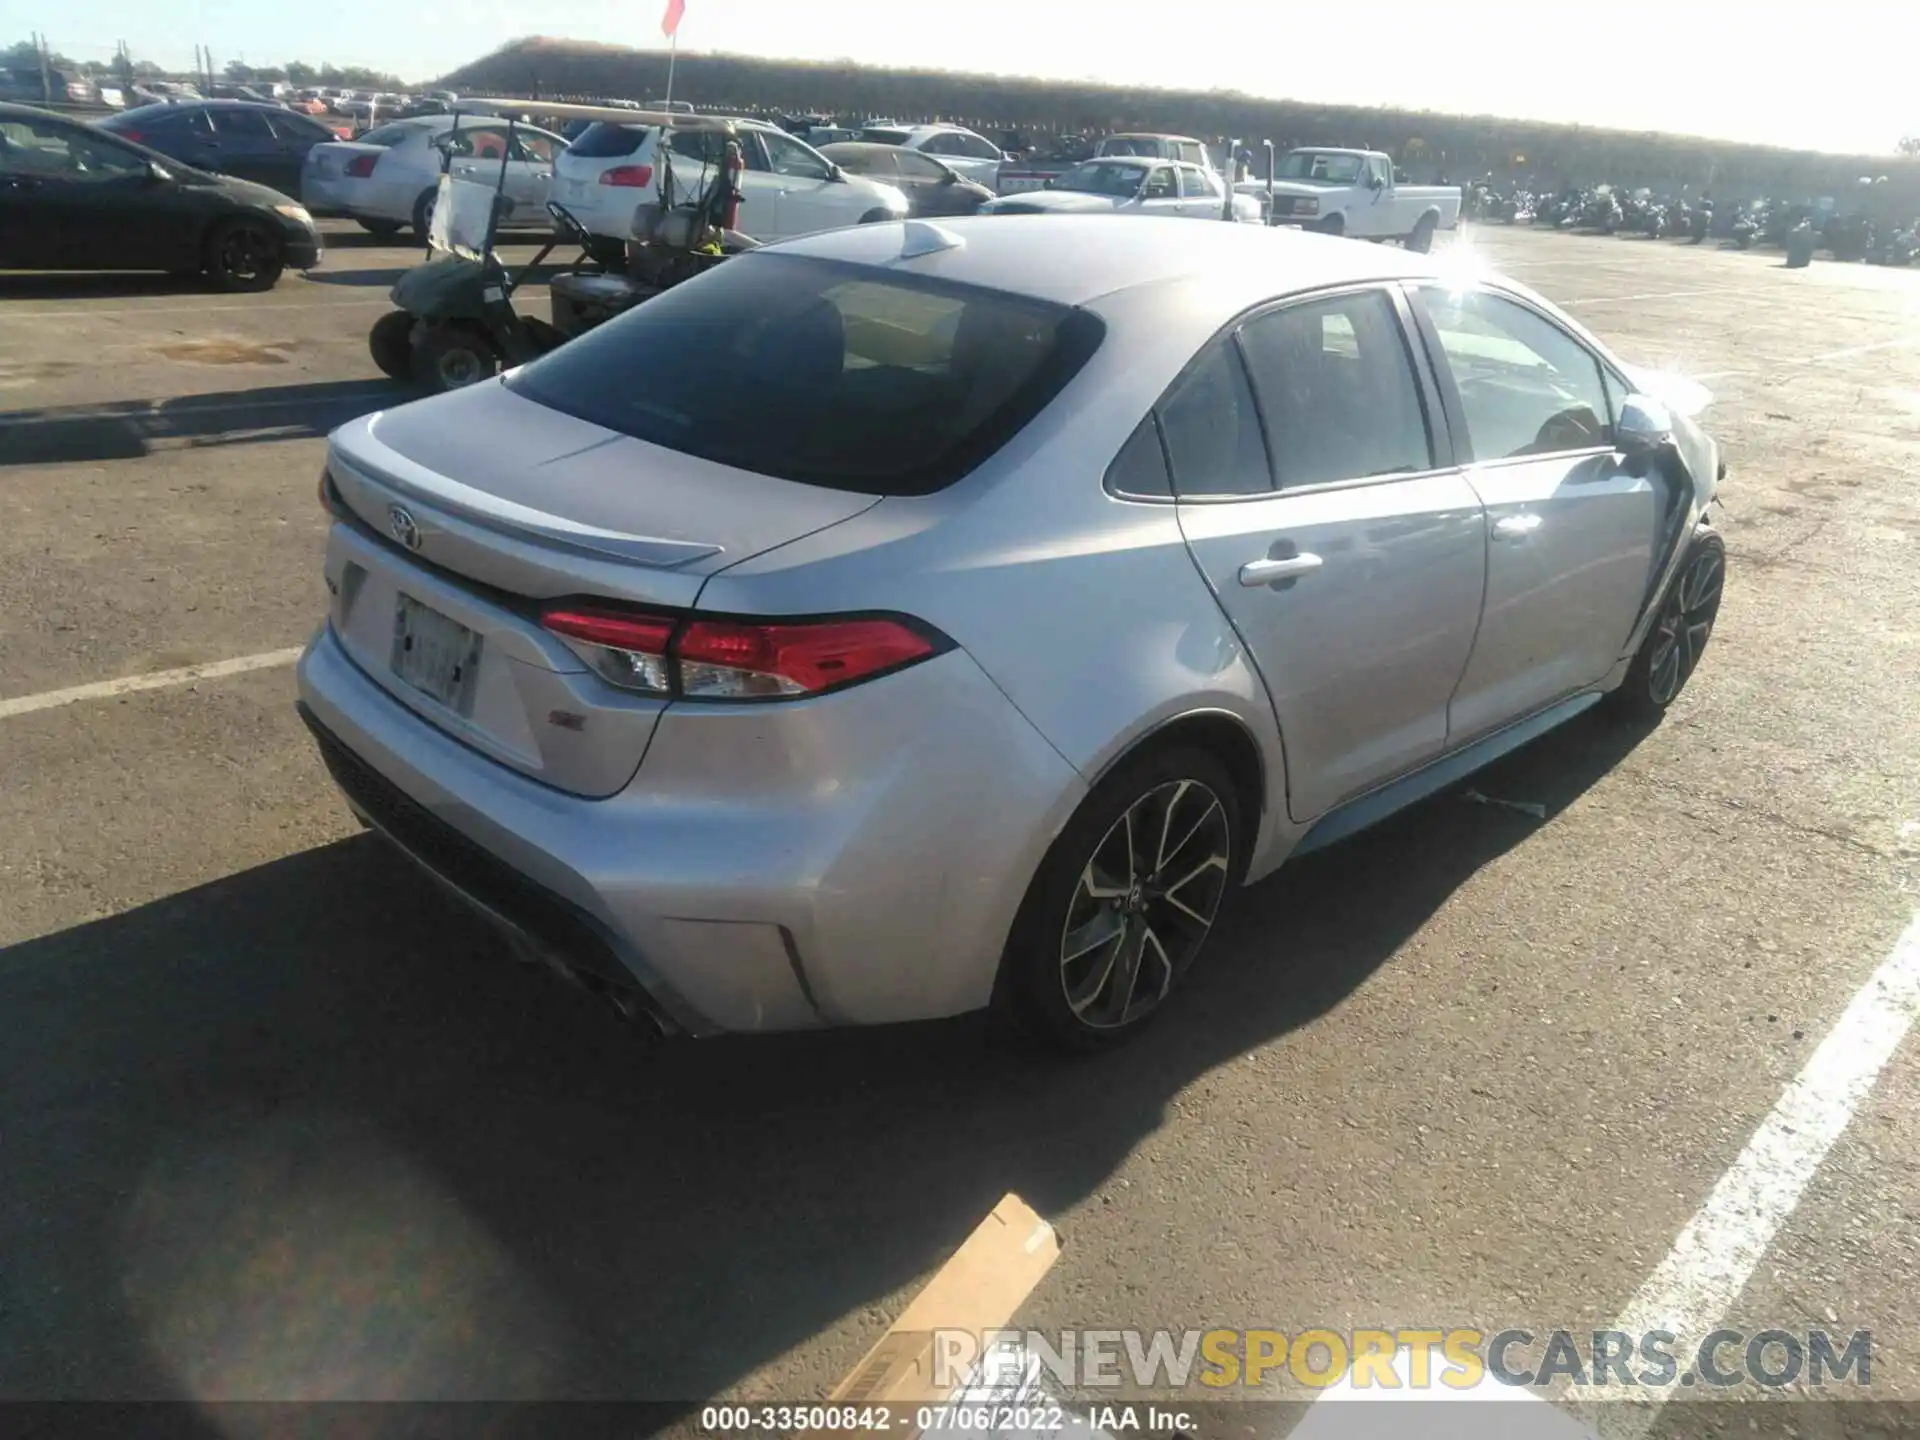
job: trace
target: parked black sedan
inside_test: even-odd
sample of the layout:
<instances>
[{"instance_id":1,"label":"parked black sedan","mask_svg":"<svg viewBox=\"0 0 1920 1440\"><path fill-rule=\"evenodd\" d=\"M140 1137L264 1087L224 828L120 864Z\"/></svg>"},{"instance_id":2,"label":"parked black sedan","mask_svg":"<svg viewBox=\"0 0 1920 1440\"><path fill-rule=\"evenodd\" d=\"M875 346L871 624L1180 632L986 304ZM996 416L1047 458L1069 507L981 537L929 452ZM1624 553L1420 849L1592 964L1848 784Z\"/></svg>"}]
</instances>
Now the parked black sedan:
<instances>
[{"instance_id":1,"label":"parked black sedan","mask_svg":"<svg viewBox=\"0 0 1920 1440\"><path fill-rule=\"evenodd\" d=\"M287 193L298 193L303 162L311 146L340 138L320 122L275 105L232 100L199 100L144 106L115 114L98 122L103 129L199 169L264 184Z\"/></svg>"},{"instance_id":2,"label":"parked black sedan","mask_svg":"<svg viewBox=\"0 0 1920 1440\"><path fill-rule=\"evenodd\" d=\"M931 155L893 145L852 141L827 144L818 152L848 172L898 187L909 202L911 215L918 217L968 215L996 196L994 191L962 176Z\"/></svg>"},{"instance_id":3,"label":"parked black sedan","mask_svg":"<svg viewBox=\"0 0 1920 1440\"><path fill-rule=\"evenodd\" d=\"M286 267L310 269L319 262L321 243L310 214L290 197L257 184L203 172L92 126L32 107L0 103L0 270L159 270L181 275L204 275L222 290L263 290L273 287Z\"/></svg>"}]
</instances>

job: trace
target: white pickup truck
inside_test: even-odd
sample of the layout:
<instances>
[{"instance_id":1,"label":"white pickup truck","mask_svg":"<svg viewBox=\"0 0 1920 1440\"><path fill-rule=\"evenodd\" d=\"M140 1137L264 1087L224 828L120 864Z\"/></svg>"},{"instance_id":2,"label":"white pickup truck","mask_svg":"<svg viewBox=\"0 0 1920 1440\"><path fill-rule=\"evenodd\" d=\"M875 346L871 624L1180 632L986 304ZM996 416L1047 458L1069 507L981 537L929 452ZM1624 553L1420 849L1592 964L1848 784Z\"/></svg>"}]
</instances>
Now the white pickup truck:
<instances>
[{"instance_id":1,"label":"white pickup truck","mask_svg":"<svg viewBox=\"0 0 1920 1440\"><path fill-rule=\"evenodd\" d=\"M1313 147L1291 150L1275 164L1273 180L1241 180L1235 190L1264 200L1271 189L1270 225L1296 225L1357 238L1401 240L1410 250L1429 251L1436 231L1456 228L1461 204L1461 190L1452 186L1416 186L1398 184L1390 157L1375 151Z\"/></svg>"}]
</instances>

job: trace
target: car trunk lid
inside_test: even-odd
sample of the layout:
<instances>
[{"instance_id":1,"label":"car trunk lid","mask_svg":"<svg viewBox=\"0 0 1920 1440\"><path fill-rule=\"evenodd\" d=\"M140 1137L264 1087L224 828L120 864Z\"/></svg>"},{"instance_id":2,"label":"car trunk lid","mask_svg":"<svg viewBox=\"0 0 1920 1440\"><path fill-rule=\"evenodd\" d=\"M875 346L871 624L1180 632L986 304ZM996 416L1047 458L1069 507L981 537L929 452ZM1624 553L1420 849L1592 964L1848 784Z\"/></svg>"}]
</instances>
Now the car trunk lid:
<instances>
[{"instance_id":1,"label":"car trunk lid","mask_svg":"<svg viewBox=\"0 0 1920 1440\"><path fill-rule=\"evenodd\" d=\"M359 523L337 526L327 556L334 630L363 671L422 717L503 763L574 793L606 796L625 786L639 765L665 699L618 691L591 673L577 654L538 622L543 604L584 597L675 610L691 609L709 575L729 565L854 517L879 498L754 475L633 439L516 396L496 381L352 422L335 434L327 463L334 509Z\"/></svg>"}]
</instances>

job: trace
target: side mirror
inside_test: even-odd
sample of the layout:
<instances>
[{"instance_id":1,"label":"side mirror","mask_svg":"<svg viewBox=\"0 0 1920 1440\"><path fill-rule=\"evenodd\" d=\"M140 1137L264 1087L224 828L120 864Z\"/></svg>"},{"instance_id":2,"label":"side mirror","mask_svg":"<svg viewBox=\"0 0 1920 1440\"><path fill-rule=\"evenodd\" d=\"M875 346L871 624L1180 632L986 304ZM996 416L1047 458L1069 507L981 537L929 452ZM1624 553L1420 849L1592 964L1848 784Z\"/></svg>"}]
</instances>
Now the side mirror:
<instances>
[{"instance_id":1,"label":"side mirror","mask_svg":"<svg viewBox=\"0 0 1920 1440\"><path fill-rule=\"evenodd\" d=\"M1642 394L1632 394L1624 400L1614 431L1615 447L1631 460L1644 460L1671 445L1673 438L1673 421L1670 411L1659 401Z\"/></svg>"},{"instance_id":2,"label":"side mirror","mask_svg":"<svg viewBox=\"0 0 1920 1440\"><path fill-rule=\"evenodd\" d=\"M847 179L846 173L840 165L830 162L827 175L828 182L845 183Z\"/></svg>"},{"instance_id":3,"label":"side mirror","mask_svg":"<svg viewBox=\"0 0 1920 1440\"><path fill-rule=\"evenodd\" d=\"M951 186L957 183L961 178L956 172L944 169L938 183L942 186Z\"/></svg>"},{"instance_id":4,"label":"side mirror","mask_svg":"<svg viewBox=\"0 0 1920 1440\"><path fill-rule=\"evenodd\" d=\"M1376 173L1370 176L1368 183L1370 188L1376 192L1382 190L1386 184L1383 178Z\"/></svg>"},{"instance_id":5,"label":"side mirror","mask_svg":"<svg viewBox=\"0 0 1920 1440\"><path fill-rule=\"evenodd\" d=\"M1021 158L1020 153L1012 150L1002 150L1002 156L1003 160L1011 162L1018 162Z\"/></svg>"}]
</instances>

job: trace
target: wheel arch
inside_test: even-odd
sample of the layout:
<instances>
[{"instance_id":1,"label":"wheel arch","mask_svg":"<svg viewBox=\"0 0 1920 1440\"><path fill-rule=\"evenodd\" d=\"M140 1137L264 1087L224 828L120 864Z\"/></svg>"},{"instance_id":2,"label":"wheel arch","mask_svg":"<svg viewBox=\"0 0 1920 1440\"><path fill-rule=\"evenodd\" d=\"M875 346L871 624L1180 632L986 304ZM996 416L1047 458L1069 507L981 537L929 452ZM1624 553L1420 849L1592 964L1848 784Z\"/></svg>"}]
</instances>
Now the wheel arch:
<instances>
[{"instance_id":1,"label":"wheel arch","mask_svg":"<svg viewBox=\"0 0 1920 1440\"><path fill-rule=\"evenodd\" d=\"M1086 780L1089 794L1118 769L1144 755L1186 746L1202 749L1221 762L1232 779L1240 809L1241 875L1246 874L1246 864L1263 833L1267 819L1269 788L1268 761L1251 729L1241 717L1226 709L1201 709L1166 717L1132 739Z\"/></svg>"}]
</instances>

